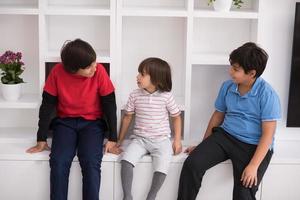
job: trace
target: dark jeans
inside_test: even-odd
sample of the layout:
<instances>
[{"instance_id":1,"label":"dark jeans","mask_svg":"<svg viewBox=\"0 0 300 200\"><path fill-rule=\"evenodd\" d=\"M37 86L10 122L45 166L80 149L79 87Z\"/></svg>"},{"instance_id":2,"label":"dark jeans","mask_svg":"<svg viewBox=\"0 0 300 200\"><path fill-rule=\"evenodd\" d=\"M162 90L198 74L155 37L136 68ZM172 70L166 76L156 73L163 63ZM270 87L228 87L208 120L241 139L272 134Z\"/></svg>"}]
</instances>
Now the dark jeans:
<instances>
[{"instance_id":1,"label":"dark jeans","mask_svg":"<svg viewBox=\"0 0 300 200\"><path fill-rule=\"evenodd\" d=\"M57 118L53 125L53 135L50 159L50 166L51 170L50 175L50 194L51 200L67 200L68 190L68 184L70 168L74 157L77 154L80 163L83 179L83 189L82 187L83 200L99 200L99 193L101 174L101 164L103 153L103 145L104 133L103 129L104 125L101 120L90 121L82 118Z\"/></svg>"},{"instance_id":2,"label":"dark jeans","mask_svg":"<svg viewBox=\"0 0 300 200\"><path fill-rule=\"evenodd\" d=\"M178 195L177 200L195 200L200 189L203 176L208 169L228 159L232 160L234 181L233 196L233 200L256 200L255 195L258 189L258 187L267 168L271 159L273 153L270 149L259 166L257 174L258 182L257 186L252 186L252 188L245 188L240 180L243 171L250 161L254 154L257 146L241 142L230 135L221 128L213 128L213 134L200 143L188 157L184 162L180 177Z\"/></svg>"}]
</instances>

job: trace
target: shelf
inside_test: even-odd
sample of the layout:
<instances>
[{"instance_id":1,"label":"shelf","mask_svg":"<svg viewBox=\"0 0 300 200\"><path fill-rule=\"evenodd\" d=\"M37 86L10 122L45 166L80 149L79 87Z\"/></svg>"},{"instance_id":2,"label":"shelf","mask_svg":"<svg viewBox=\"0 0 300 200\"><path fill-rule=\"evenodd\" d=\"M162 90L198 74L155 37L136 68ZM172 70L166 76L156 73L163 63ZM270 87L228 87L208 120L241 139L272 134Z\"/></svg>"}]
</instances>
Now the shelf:
<instances>
[{"instance_id":1,"label":"shelf","mask_svg":"<svg viewBox=\"0 0 300 200\"><path fill-rule=\"evenodd\" d=\"M38 108L38 107L40 103L40 99L39 95L35 94L22 94L19 100L17 101L8 101L4 100L2 96L0 96L0 109L6 108L7 109L33 109Z\"/></svg>"},{"instance_id":2,"label":"shelf","mask_svg":"<svg viewBox=\"0 0 300 200\"><path fill-rule=\"evenodd\" d=\"M0 9L0 14L4 14L17 15L37 15L39 14L39 10L36 8L29 6L1 6Z\"/></svg>"},{"instance_id":3,"label":"shelf","mask_svg":"<svg viewBox=\"0 0 300 200\"><path fill-rule=\"evenodd\" d=\"M103 51L96 51L97 56L98 54L96 61L100 63L110 63L111 61L111 59L109 55L109 51L107 50ZM48 52L45 57L45 62L61 62L60 53L59 51L48 51Z\"/></svg>"},{"instance_id":4,"label":"shelf","mask_svg":"<svg viewBox=\"0 0 300 200\"><path fill-rule=\"evenodd\" d=\"M35 140L34 142L12 143L4 143L0 145L0 161L3 160L7 160L30 161L48 161L49 159L49 155L50 151L45 151L38 153L31 154L27 153L26 152L27 149L36 144ZM118 155L107 153L108 154L104 154L102 161L105 162L119 162L119 161L121 157ZM180 154L172 157L172 161L170 162L177 163L181 163L186 159L187 155L187 154L182 153ZM147 155L142 157L139 163L145 163L152 162L151 156ZM75 155L74 161L78 161L77 155L76 157ZM127 142L125 141L125 143L129 143Z\"/></svg>"},{"instance_id":5,"label":"shelf","mask_svg":"<svg viewBox=\"0 0 300 200\"><path fill-rule=\"evenodd\" d=\"M256 19L258 18L258 14L257 12L249 11L235 11L223 12L219 12L212 10L196 10L198 11L194 11L194 17L201 18L228 18L245 19Z\"/></svg>"},{"instance_id":6,"label":"shelf","mask_svg":"<svg viewBox=\"0 0 300 200\"><path fill-rule=\"evenodd\" d=\"M18 143L31 142L35 142L36 140L37 128L21 127L1 127L0 130L0 143Z\"/></svg>"},{"instance_id":7,"label":"shelf","mask_svg":"<svg viewBox=\"0 0 300 200\"><path fill-rule=\"evenodd\" d=\"M92 7L88 8L83 8L79 6L50 6L45 12L46 15L66 15L91 16L109 16L111 15L111 11L109 9L103 8L96 8Z\"/></svg>"},{"instance_id":8,"label":"shelf","mask_svg":"<svg viewBox=\"0 0 300 200\"><path fill-rule=\"evenodd\" d=\"M230 65L229 60L229 54L204 54L196 54L194 53L192 57L192 64L195 65Z\"/></svg>"},{"instance_id":9,"label":"shelf","mask_svg":"<svg viewBox=\"0 0 300 200\"><path fill-rule=\"evenodd\" d=\"M125 16L144 16L161 17L187 17L187 11L180 9L174 9L154 8L124 8L122 11L122 15Z\"/></svg>"},{"instance_id":10,"label":"shelf","mask_svg":"<svg viewBox=\"0 0 300 200\"><path fill-rule=\"evenodd\" d=\"M49 161L49 155L50 151L45 151L38 153L32 154L26 153L27 149L36 144L34 140L34 142L12 143L4 143L0 145L0 161L7 160L30 161ZM279 165L292 164L300 164L299 150L295 152L289 150L285 148L278 148L275 152L270 163L271 164ZM103 162L119 162L120 156L109 153L103 155ZM172 163L183 163L187 156L184 152L180 154L172 157ZM148 163L152 162L151 156L145 155L138 163ZM223 162L224 164L228 164L232 163L228 160ZM75 155L74 161L77 163L78 159ZM295 144L295 147L299 146L299 143ZM183 150L187 148L187 146L183 146Z\"/></svg>"}]
</instances>

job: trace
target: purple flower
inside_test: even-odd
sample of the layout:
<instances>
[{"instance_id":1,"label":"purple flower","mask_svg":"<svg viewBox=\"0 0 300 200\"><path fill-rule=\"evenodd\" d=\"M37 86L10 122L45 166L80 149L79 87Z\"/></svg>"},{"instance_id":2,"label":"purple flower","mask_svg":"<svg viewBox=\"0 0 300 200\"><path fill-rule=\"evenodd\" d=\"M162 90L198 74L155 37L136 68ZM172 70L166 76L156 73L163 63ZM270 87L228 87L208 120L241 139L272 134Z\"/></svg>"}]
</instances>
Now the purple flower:
<instances>
[{"instance_id":1,"label":"purple flower","mask_svg":"<svg viewBox=\"0 0 300 200\"><path fill-rule=\"evenodd\" d=\"M0 63L1 75L2 75L1 79L2 83L7 84L15 84L22 83L24 82L22 78L19 77L23 72L25 68L24 65L25 64L21 61L22 55L22 53L20 52L15 53L9 50L0 56Z\"/></svg>"}]
</instances>

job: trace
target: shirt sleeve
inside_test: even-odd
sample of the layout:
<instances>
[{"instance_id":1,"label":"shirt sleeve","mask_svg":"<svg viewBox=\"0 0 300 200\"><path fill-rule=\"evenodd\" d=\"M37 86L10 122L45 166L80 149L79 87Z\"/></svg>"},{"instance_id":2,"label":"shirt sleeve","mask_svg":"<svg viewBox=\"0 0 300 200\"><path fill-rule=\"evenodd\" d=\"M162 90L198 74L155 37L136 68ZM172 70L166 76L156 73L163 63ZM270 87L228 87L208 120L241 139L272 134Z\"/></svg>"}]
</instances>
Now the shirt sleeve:
<instances>
[{"instance_id":1,"label":"shirt sleeve","mask_svg":"<svg viewBox=\"0 0 300 200\"><path fill-rule=\"evenodd\" d=\"M178 106L175 102L174 96L173 96L171 92L170 95L167 101L166 107L167 107L168 112L169 112L171 117L173 117L178 116L181 112Z\"/></svg>"},{"instance_id":2,"label":"shirt sleeve","mask_svg":"<svg viewBox=\"0 0 300 200\"><path fill-rule=\"evenodd\" d=\"M228 91L230 85L228 85L228 81L227 81L223 83L220 89L217 97L215 101L215 109L220 112L225 112L227 110L226 101L226 95Z\"/></svg>"},{"instance_id":3,"label":"shirt sleeve","mask_svg":"<svg viewBox=\"0 0 300 200\"><path fill-rule=\"evenodd\" d=\"M99 64L98 63L97 70L99 70L99 81L98 83L99 89L98 91L100 96L106 96L114 92L114 87L103 65Z\"/></svg>"},{"instance_id":4,"label":"shirt sleeve","mask_svg":"<svg viewBox=\"0 0 300 200\"><path fill-rule=\"evenodd\" d=\"M116 107L115 94L114 92L106 96L101 96L102 102L102 106L106 123L107 123L108 129L108 133L109 131L108 137L109 141L117 141L117 126Z\"/></svg>"},{"instance_id":5,"label":"shirt sleeve","mask_svg":"<svg viewBox=\"0 0 300 200\"><path fill-rule=\"evenodd\" d=\"M39 117L38 126L37 137L37 141L46 141L49 130L50 124L52 120L56 115L57 96L53 96L48 93L44 91L42 95L43 99L42 98L42 103L39 110Z\"/></svg>"},{"instance_id":6,"label":"shirt sleeve","mask_svg":"<svg viewBox=\"0 0 300 200\"><path fill-rule=\"evenodd\" d=\"M261 120L264 121L273 121L277 120L281 118L281 110L280 101L278 96L275 91L271 90L263 93L265 94L261 95L261 101L260 99L261 105Z\"/></svg>"},{"instance_id":7,"label":"shirt sleeve","mask_svg":"<svg viewBox=\"0 0 300 200\"><path fill-rule=\"evenodd\" d=\"M57 79L57 75L56 71L57 72L56 68L58 64L53 67L53 68L50 72L49 77L48 75L47 79L45 83L44 90L45 91L51 95L53 96L57 96L57 84L56 77Z\"/></svg>"},{"instance_id":8,"label":"shirt sleeve","mask_svg":"<svg viewBox=\"0 0 300 200\"><path fill-rule=\"evenodd\" d=\"M131 114L135 113L135 97L133 93L132 92L129 96L127 103L125 107L125 110L127 114Z\"/></svg>"}]
</instances>

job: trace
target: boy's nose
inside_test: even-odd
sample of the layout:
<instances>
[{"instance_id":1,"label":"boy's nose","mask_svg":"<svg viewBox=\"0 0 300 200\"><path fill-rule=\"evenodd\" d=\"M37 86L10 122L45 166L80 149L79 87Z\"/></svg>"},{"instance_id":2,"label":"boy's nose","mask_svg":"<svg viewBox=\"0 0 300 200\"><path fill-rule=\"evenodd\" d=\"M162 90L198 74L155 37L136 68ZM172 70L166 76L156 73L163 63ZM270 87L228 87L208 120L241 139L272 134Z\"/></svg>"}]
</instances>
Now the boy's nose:
<instances>
[{"instance_id":1,"label":"boy's nose","mask_svg":"<svg viewBox=\"0 0 300 200\"><path fill-rule=\"evenodd\" d=\"M232 74L233 70L232 66L230 66L228 70L229 74Z\"/></svg>"}]
</instances>

